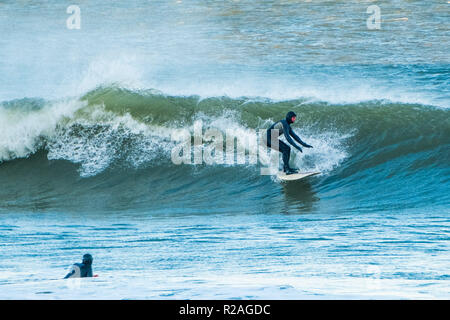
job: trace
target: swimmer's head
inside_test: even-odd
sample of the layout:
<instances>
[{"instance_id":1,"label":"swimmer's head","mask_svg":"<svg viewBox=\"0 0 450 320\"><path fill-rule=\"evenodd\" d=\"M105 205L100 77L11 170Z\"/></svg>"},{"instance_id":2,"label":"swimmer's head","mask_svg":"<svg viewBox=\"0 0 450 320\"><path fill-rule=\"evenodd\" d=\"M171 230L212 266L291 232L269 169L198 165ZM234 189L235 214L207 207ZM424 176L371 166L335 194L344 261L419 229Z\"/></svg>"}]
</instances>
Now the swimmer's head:
<instances>
[{"instance_id":1,"label":"swimmer's head","mask_svg":"<svg viewBox=\"0 0 450 320\"><path fill-rule=\"evenodd\" d=\"M91 265L93 261L93 259L92 255L87 253L88 254L84 254L83 257L82 263L87 265Z\"/></svg>"}]
</instances>

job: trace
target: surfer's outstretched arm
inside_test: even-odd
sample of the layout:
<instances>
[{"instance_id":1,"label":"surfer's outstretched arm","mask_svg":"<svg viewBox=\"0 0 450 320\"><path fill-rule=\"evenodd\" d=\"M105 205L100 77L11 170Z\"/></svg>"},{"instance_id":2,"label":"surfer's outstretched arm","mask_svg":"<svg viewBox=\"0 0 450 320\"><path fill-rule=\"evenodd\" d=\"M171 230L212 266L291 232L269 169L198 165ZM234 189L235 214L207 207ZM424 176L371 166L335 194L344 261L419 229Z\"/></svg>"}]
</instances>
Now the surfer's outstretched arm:
<instances>
[{"instance_id":1,"label":"surfer's outstretched arm","mask_svg":"<svg viewBox=\"0 0 450 320\"><path fill-rule=\"evenodd\" d=\"M283 131L284 135L288 142L301 152L302 152L302 150L292 139L290 135L291 130L292 131L289 125L286 120L281 120L281 122L283 126Z\"/></svg>"},{"instance_id":2,"label":"surfer's outstretched arm","mask_svg":"<svg viewBox=\"0 0 450 320\"><path fill-rule=\"evenodd\" d=\"M71 277L75 272L75 270L73 270L67 274L64 278L65 279L67 279Z\"/></svg>"},{"instance_id":3,"label":"surfer's outstretched arm","mask_svg":"<svg viewBox=\"0 0 450 320\"><path fill-rule=\"evenodd\" d=\"M304 142L295 134L294 129L293 131L291 127L289 133L297 142L298 142L302 145L307 148L312 148L312 146Z\"/></svg>"}]
</instances>

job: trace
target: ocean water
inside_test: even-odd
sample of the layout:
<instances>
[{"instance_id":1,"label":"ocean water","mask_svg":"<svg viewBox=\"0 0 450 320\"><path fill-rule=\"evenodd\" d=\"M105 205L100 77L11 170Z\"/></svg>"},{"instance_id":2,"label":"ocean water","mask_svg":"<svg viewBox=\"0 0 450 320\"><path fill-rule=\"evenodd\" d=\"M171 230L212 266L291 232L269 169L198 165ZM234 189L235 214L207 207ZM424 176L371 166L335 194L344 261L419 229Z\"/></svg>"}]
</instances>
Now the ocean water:
<instances>
[{"instance_id":1,"label":"ocean water","mask_svg":"<svg viewBox=\"0 0 450 320\"><path fill-rule=\"evenodd\" d=\"M80 24L70 29L73 13L63 1L0 1L0 299L448 299L450 295L450 57L449 32L450 4L446 1L323 1L319 0L229 1L78 1ZM262 167L276 167L263 161L268 155L257 148L257 135L292 109L298 114L293 130L314 148L292 153L290 163L304 171L318 171L322 174L296 182L283 183L272 176L262 174ZM94 279L62 280L69 267L88 252L94 256ZM189 145L189 162L173 163L175 148ZM223 146L230 133L236 137L236 149L211 152L213 146ZM380 11L379 28L372 29L368 7L376 5ZM183 132L190 137L182 143L175 138ZM237 149L248 153L240 162ZM257 149L257 161L251 162L251 154ZM204 156L196 162L196 153ZM196 138L200 126L201 139Z\"/></svg>"}]
</instances>

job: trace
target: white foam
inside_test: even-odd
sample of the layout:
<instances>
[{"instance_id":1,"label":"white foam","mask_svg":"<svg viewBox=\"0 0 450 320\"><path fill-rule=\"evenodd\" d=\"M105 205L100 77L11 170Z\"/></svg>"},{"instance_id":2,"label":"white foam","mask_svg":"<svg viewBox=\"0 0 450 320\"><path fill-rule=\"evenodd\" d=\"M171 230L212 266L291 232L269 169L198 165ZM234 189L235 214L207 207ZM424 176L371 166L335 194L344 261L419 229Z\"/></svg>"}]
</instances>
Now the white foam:
<instances>
[{"instance_id":1,"label":"white foam","mask_svg":"<svg viewBox=\"0 0 450 320\"><path fill-rule=\"evenodd\" d=\"M98 56L90 62L86 71L82 73L73 93L82 94L99 86L106 85L113 83L131 89L146 89L151 88L159 90L169 95L180 96L188 96L197 95L203 98L226 96L231 98L248 97L257 97L269 99L275 101L282 101L305 98L310 101L317 101L335 104L357 103L377 100L404 103L415 103L427 105L432 105L437 103L435 99L429 95L407 86L393 85L386 80L355 74L349 74L345 76L330 74L325 77L321 74L304 74L296 76L283 73L276 74L258 71L249 72L244 70L239 70L220 68L215 72L216 65L204 66L168 62L161 57L144 58L134 54L124 53L118 56L111 57L107 55ZM172 74L175 67L177 74ZM442 106L442 102L436 105Z\"/></svg>"},{"instance_id":2,"label":"white foam","mask_svg":"<svg viewBox=\"0 0 450 320\"><path fill-rule=\"evenodd\" d=\"M311 132L311 128L310 129L302 130L301 139L314 147L312 148L308 148L302 147L303 153L296 152L294 160L295 166L303 171L318 171L322 173L326 173L329 172L335 168L344 160L348 157L348 153L345 147L345 142L354 134L350 133L343 134L331 131L322 132L318 134Z\"/></svg>"},{"instance_id":3,"label":"white foam","mask_svg":"<svg viewBox=\"0 0 450 320\"><path fill-rule=\"evenodd\" d=\"M17 158L26 157L35 152L41 145L41 138L51 136L54 132L58 123L60 123L63 119L72 117L76 110L80 109L85 104L77 100L66 100L57 102L50 103L37 110L27 110L19 108L4 108L0 107L0 161L5 161Z\"/></svg>"},{"instance_id":4,"label":"white foam","mask_svg":"<svg viewBox=\"0 0 450 320\"><path fill-rule=\"evenodd\" d=\"M0 299L87 299L146 299L255 299L259 300L270 299L428 299L439 299L448 297L448 287L445 280L435 280L431 282L426 280L388 279L374 279L362 277L307 277L279 276L270 274L256 275L222 275L200 274L192 277L184 276L165 275L154 270L151 277L141 273L135 274L129 272L125 277L114 274L103 273L99 278L90 278L59 280L38 280L16 283L1 284Z\"/></svg>"},{"instance_id":5,"label":"white foam","mask_svg":"<svg viewBox=\"0 0 450 320\"><path fill-rule=\"evenodd\" d=\"M118 115L105 110L103 106L95 106L82 116L73 118L63 126L58 128L52 136L47 138L48 159L62 159L81 164L80 175L86 177L95 175L103 171L118 159L125 158L128 165L136 167L157 157L161 151L167 154L173 145L170 141L170 133L164 128L156 126L147 125L132 118L130 114Z\"/></svg>"},{"instance_id":6,"label":"white foam","mask_svg":"<svg viewBox=\"0 0 450 320\"><path fill-rule=\"evenodd\" d=\"M93 176L103 171L117 161L121 161L122 165L130 166L136 168L161 158L165 161L170 157L172 150L178 142L172 140L173 134L180 129L189 130L193 136L193 125L187 127L177 122L163 126L150 124L139 121L127 113L121 115L105 110L103 105L86 106L86 103L75 100L49 104L38 110L32 111L21 111L21 109L0 109L1 138L0 155L2 161L29 156L45 145L50 160L67 160L81 165L79 171L82 177ZM201 112L195 115L192 121L202 123L202 137L209 130L217 130L223 137L224 161L208 163L212 165L269 165L269 160L265 148L261 148L258 137L265 129L253 129L243 125L238 111L224 110L218 115L207 115ZM316 136L307 130L301 133L302 138L316 147L304 152L305 156L295 157L295 163L299 168L317 170L325 173L337 166L347 155L342 143L348 136L334 132L323 132ZM236 139L236 149L234 143L230 149L226 140L231 133ZM209 143L203 140L199 147L205 156ZM240 151L248 154L245 158L234 157ZM207 163L204 155L202 164ZM193 160L190 164L196 164Z\"/></svg>"},{"instance_id":7,"label":"white foam","mask_svg":"<svg viewBox=\"0 0 450 320\"><path fill-rule=\"evenodd\" d=\"M144 84L142 82L143 70L138 61L139 59L135 54L128 54L127 55L113 56L102 55L95 58L90 62L86 70L80 74L80 80L76 82L72 83L72 87L64 90L67 90L74 95L82 95L100 86L117 85L131 89L138 89L143 88Z\"/></svg>"},{"instance_id":8,"label":"white foam","mask_svg":"<svg viewBox=\"0 0 450 320\"><path fill-rule=\"evenodd\" d=\"M370 101L383 101L403 103L413 103L448 107L445 103L439 102L429 94L422 92L413 87L393 85L386 80L373 78L356 74L350 74L346 76L330 74L325 77L320 74L304 74L297 76L282 73L276 74L259 71L248 72L244 70L224 69L220 68L214 73L215 65L204 66L176 63L169 63L161 57L145 58L137 54L124 52L118 55L112 56L106 54L98 55L90 61L84 69L64 86L59 89L61 97L82 95L100 86L107 86L112 84L133 90L144 89L156 89L168 95L179 96L191 96L196 95L203 98L227 96L231 98L248 97L263 98L275 101L282 101L298 99L305 99L310 102L325 102L333 104L354 104ZM176 69L177 74L172 70Z\"/></svg>"}]
</instances>

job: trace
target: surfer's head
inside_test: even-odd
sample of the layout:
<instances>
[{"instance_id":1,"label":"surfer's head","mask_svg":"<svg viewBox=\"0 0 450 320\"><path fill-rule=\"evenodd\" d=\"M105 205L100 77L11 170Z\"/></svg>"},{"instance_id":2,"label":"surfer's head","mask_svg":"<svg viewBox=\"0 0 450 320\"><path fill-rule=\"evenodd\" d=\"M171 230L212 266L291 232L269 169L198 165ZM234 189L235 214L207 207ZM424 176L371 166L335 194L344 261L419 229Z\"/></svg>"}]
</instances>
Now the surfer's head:
<instances>
[{"instance_id":1,"label":"surfer's head","mask_svg":"<svg viewBox=\"0 0 450 320\"><path fill-rule=\"evenodd\" d=\"M93 261L93 259L92 255L88 254L84 254L83 256L82 263L87 265L91 265Z\"/></svg>"},{"instance_id":2,"label":"surfer's head","mask_svg":"<svg viewBox=\"0 0 450 320\"><path fill-rule=\"evenodd\" d=\"M293 111L289 111L286 116L286 120L289 124L294 123L296 119L296 115Z\"/></svg>"}]
</instances>

